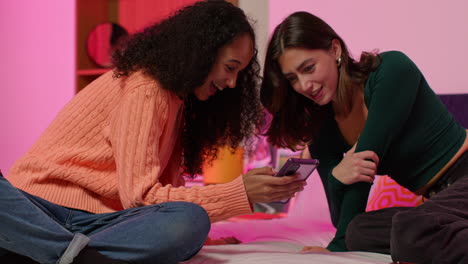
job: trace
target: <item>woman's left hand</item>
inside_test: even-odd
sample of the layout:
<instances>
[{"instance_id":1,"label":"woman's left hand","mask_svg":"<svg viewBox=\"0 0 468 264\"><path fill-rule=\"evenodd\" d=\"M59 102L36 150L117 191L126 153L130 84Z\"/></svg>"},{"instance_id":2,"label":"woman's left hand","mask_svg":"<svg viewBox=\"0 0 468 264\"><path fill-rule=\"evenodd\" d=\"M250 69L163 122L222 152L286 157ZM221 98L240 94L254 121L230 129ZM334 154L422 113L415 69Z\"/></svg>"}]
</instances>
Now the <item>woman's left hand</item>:
<instances>
[{"instance_id":1,"label":"woman's left hand","mask_svg":"<svg viewBox=\"0 0 468 264\"><path fill-rule=\"evenodd\" d=\"M303 253L320 252L330 252L329 250L323 247L317 246L304 246L300 252L298 253Z\"/></svg>"}]
</instances>

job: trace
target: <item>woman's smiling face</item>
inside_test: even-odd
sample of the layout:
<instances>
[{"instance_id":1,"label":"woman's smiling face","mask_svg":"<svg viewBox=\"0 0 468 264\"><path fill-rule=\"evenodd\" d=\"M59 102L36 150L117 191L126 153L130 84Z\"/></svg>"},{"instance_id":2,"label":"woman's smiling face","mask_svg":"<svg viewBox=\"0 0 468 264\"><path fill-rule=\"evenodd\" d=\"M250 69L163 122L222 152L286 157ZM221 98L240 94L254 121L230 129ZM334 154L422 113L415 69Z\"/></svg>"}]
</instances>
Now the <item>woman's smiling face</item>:
<instances>
[{"instance_id":1,"label":"woman's smiling face","mask_svg":"<svg viewBox=\"0 0 468 264\"><path fill-rule=\"evenodd\" d=\"M324 105L335 100L335 96L338 83L338 73L337 60L341 54L341 49L338 41L333 40L330 50L298 48L286 48L278 59L279 64L284 77L287 79L295 91L312 100L319 105Z\"/></svg>"},{"instance_id":2,"label":"woman's smiling face","mask_svg":"<svg viewBox=\"0 0 468 264\"><path fill-rule=\"evenodd\" d=\"M248 34L244 34L237 37L229 44L220 49L215 62L203 85L195 89L194 93L197 98L202 101L207 100L217 92L218 90L221 91L226 88L235 88L239 72L245 68L250 62L254 54L254 46L252 38Z\"/></svg>"}]
</instances>

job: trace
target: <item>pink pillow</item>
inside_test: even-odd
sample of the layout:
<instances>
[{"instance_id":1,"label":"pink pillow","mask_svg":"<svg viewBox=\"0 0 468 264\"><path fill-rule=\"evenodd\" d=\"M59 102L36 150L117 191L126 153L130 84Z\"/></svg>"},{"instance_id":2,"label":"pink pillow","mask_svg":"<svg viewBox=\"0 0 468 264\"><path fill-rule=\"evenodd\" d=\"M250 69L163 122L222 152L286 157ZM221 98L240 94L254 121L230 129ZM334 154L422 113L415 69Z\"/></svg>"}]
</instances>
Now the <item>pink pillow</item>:
<instances>
[{"instance_id":1,"label":"pink pillow","mask_svg":"<svg viewBox=\"0 0 468 264\"><path fill-rule=\"evenodd\" d=\"M367 206L366 211L370 211L390 207L398 207L396 206L411 207L416 206L422 204L422 197L414 194L405 188L401 186L388 176L378 176L375 180L370 193Z\"/></svg>"}]
</instances>

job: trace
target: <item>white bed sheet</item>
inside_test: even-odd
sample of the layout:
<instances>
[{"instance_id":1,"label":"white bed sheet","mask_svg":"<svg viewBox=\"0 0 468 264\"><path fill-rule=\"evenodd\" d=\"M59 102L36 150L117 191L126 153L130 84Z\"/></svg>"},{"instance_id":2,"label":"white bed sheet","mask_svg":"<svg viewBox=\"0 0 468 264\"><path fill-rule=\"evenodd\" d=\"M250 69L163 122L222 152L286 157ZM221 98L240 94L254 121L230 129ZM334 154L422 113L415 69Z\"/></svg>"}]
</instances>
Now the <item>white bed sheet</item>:
<instances>
[{"instance_id":1,"label":"white bed sheet","mask_svg":"<svg viewBox=\"0 0 468 264\"><path fill-rule=\"evenodd\" d=\"M391 263L391 259L389 255L365 252L340 252L314 253L300 254L296 252L303 246L289 242L267 241L263 242L257 242L235 245L209 246L205 246L198 255L191 260L183 263L198 264L243 264L247 263L262 264L282 264L289 263L300 264L305 263L309 264L313 263L342 264L387 264Z\"/></svg>"},{"instance_id":2,"label":"white bed sheet","mask_svg":"<svg viewBox=\"0 0 468 264\"><path fill-rule=\"evenodd\" d=\"M222 245L204 246L197 256L190 260L183 263L192 264L219 264L256 263L260 264L289 263L295 263L299 264L303 263L358 264L365 264L369 263L378 264L388 264L392 262L389 255L365 252L342 252L310 253L304 254L299 252L305 245L326 247L333 237L335 230L331 224L326 222L315 221L309 222L298 219L284 218L285 219L261 220L253 220L241 222L221 222L213 224L210 237L214 239L229 236L234 236L241 240L243 243L235 245Z\"/></svg>"},{"instance_id":3,"label":"white bed sheet","mask_svg":"<svg viewBox=\"0 0 468 264\"><path fill-rule=\"evenodd\" d=\"M218 222L213 224L209 235L212 239L234 236L244 243L235 245L220 245L204 246L200 252L192 259L183 263L192 264L225 264L250 263L259 264L290 263L299 264L303 263L358 264L388 264L392 262L389 255L365 252L335 252L299 254L304 245L326 247L334 235L335 229L331 223L327 204L323 188L318 176L315 172L307 181L308 185L297 197L289 210L288 216L280 219L243 221L239 222L227 221Z\"/></svg>"}]
</instances>

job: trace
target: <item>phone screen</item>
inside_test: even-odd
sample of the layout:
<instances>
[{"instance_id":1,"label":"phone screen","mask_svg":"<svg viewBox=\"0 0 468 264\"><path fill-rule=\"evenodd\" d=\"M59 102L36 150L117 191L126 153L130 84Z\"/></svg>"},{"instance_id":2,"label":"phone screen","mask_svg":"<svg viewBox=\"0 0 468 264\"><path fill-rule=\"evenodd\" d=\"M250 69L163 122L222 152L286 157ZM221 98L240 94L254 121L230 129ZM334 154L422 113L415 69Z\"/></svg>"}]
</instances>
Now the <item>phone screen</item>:
<instances>
[{"instance_id":1,"label":"phone screen","mask_svg":"<svg viewBox=\"0 0 468 264\"><path fill-rule=\"evenodd\" d=\"M305 180L315 169L318 165L318 160L312 159L303 159L291 158L287 160L287 161L282 167L278 173L274 176L278 176L278 177L291 175L297 172L300 173L301 177L300 180Z\"/></svg>"},{"instance_id":2,"label":"phone screen","mask_svg":"<svg viewBox=\"0 0 468 264\"><path fill-rule=\"evenodd\" d=\"M305 180L309 177L319 164L318 160L314 159L303 159L291 158L287 160L287 161L282 167L278 173L274 176L280 177L294 174L296 172L300 174L300 178L297 180ZM289 199L288 199L284 200L282 200L278 202L285 203L289 201Z\"/></svg>"}]
</instances>

